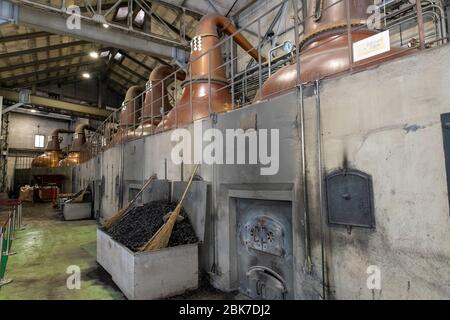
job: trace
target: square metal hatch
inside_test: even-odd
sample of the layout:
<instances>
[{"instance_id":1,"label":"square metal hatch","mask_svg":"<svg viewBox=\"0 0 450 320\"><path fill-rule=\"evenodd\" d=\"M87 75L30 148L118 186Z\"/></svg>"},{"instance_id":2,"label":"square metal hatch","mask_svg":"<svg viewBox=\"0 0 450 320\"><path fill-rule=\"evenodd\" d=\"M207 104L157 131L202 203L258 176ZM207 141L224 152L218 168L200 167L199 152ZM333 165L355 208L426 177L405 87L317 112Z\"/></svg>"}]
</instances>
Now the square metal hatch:
<instances>
[{"instance_id":1,"label":"square metal hatch","mask_svg":"<svg viewBox=\"0 0 450 320\"><path fill-rule=\"evenodd\" d=\"M328 215L328 220L329 224L368 228L375 228L374 208L373 201L372 181L371 177L367 174L357 170L344 169L332 173L326 176L325 180L326 188L326 195Z\"/></svg>"}]
</instances>

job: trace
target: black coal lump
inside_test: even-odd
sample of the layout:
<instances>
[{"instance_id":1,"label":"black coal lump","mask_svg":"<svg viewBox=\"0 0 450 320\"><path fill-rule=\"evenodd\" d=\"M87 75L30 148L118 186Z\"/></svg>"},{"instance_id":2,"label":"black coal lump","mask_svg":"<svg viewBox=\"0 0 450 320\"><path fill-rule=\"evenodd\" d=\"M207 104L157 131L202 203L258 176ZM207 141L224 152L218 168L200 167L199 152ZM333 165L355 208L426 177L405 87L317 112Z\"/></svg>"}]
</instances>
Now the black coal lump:
<instances>
[{"instance_id":1,"label":"black coal lump","mask_svg":"<svg viewBox=\"0 0 450 320\"><path fill-rule=\"evenodd\" d=\"M115 240L124 245L133 251L138 251L156 232L164 223L163 218L166 214L174 210L177 204L164 201L154 201L144 205L130 209L121 220L108 231L109 235ZM169 247L187 244L197 243L198 239L186 213L182 209L181 214L184 220L176 223L169 241Z\"/></svg>"}]
</instances>

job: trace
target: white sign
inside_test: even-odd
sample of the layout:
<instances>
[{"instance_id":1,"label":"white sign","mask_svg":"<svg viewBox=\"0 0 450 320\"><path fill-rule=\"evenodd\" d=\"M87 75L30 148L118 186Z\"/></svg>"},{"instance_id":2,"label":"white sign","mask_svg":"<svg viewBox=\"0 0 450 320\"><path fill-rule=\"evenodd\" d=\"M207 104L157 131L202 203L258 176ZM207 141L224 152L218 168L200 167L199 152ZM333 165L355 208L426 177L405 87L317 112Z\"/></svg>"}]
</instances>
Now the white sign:
<instances>
[{"instance_id":1,"label":"white sign","mask_svg":"<svg viewBox=\"0 0 450 320\"><path fill-rule=\"evenodd\" d=\"M390 51L390 37L389 30L382 32L367 38L354 43L353 46L354 62L360 61L388 51Z\"/></svg>"}]
</instances>

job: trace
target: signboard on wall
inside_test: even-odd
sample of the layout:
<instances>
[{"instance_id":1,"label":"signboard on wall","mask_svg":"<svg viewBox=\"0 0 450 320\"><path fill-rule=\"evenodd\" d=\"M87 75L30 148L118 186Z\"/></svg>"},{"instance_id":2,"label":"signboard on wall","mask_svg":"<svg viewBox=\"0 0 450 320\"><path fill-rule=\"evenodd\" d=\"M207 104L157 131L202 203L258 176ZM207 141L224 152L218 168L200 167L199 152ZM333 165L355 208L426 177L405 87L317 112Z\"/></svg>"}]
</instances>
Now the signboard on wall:
<instances>
[{"instance_id":1,"label":"signboard on wall","mask_svg":"<svg viewBox=\"0 0 450 320\"><path fill-rule=\"evenodd\" d=\"M380 54L385 52L390 51L390 37L389 30L385 31L377 34L354 43L353 48L354 62L357 62Z\"/></svg>"}]
</instances>

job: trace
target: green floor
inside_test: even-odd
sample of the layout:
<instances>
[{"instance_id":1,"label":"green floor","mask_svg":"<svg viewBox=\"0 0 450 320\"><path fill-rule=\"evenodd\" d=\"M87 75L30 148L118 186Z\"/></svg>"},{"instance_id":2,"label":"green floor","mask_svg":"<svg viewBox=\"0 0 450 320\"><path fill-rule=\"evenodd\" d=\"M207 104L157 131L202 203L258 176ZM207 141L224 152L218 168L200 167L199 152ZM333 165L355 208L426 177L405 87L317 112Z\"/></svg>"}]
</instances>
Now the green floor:
<instances>
[{"instance_id":1,"label":"green floor","mask_svg":"<svg viewBox=\"0 0 450 320\"><path fill-rule=\"evenodd\" d=\"M25 205L23 209L25 229L19 232L12 248L17 254L9 257L6 272L6 276L13 279L12 283L0 288L0 300L11 299L82 299L86 300L97 299L124 299L123 295L111 280L107 273L96 263L96 226L94 220L70 222L63 221L49 204L38 204L36 205ZM66 272L68 267L73 265L79 266L81 270L81 290L68 290L66 283L69 276Z\"/></svg>"}]
</instances>

